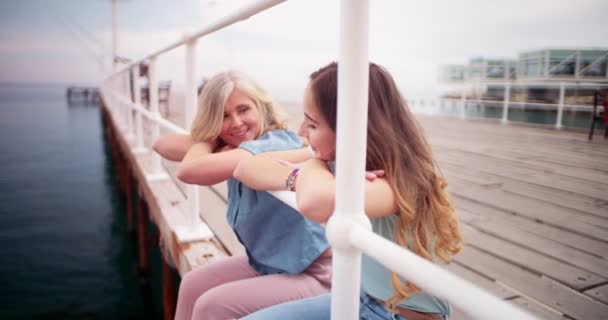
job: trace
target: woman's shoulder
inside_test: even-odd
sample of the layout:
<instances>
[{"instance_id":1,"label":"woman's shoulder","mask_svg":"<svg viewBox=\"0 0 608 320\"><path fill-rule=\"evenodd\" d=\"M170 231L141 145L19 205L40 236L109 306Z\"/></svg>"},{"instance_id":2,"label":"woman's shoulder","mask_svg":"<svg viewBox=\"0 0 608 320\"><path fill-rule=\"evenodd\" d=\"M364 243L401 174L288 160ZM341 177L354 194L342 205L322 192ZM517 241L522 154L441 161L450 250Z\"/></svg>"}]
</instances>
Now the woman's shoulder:
<instances>
[{"instance_id":1,"label":"woman's shoulder","mask_svg":"<svg viewBox=\"0 0 608 320\"><path fill-rule=\"evenodd\" d=\"M272 139L283 140L293 140L299 142L297 143L302 143L300 139L297 134L293 131L286 129L275 129L268 131L263 134L257 139L255 140L268 140Z\"/></svg>"},{"instance_id":2,"label":"woman's shoulder","mask_svg":"<svg viewBox=\"0 0 608 320\"><path fill-rule=\"evenodd\" d=\"M290 130L280 129L274 129L263 134L255 140L247 141L240 144L239 148L247 150L254 154L265 152L279 151L286 150L297 149L303 147L303 143L302 142L296 133Z\"/></svg>"}]
</instances>

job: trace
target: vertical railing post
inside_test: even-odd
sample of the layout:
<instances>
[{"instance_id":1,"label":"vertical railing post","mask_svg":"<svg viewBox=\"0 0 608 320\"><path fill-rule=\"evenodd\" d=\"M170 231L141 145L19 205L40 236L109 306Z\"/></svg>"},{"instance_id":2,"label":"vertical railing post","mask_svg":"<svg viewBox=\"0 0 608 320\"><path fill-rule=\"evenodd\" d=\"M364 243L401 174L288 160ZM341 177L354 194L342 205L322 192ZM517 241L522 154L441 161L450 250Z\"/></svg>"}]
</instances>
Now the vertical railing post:
<instances>
[{"instance_id":1,"label":"vertical railing post","mask_svg":"<svg viewBox=\"0 0 608 320\"><path fill-rule=\"evenodd\" d=\"M466 117L466 109L467 99L466 92L463 90L461 93L461 101L460 106L461 108L460 113L460 117L461 119L465 119Z\"/></svg>"},{"instance_id":2,"label":"vertical railing post","mask_svg":"<svg viewBox=\"0 0 608 320\"><path fill-rule=\"evenodd\" d=\"M338 62L338 102L336 174L336 199L335 212L327 223L327 235L333 249L333 270L331 308L331 319L359 320L359 302L361 263L361 251L353 247L350 240L350 226L354 223L361 223L370 229L370 224L363 211L364 177L366 152L367 114L369 75L368 40L368 0L355 1L342 0L340 7L340 32Z\"/></svg>"},{"instance_id":3,"label":"vertical railing post","mask_svg":"<svg viewBox=\"0 0 608 320\"><path fill-rule=\"evenodd\" d=\"M135 111L135 131L136 141L135 148L134 152L139 153L147 151L144 146L143 135L143 127L142 114L137 110L133 108L131 112ZM140 76L140 69L139 64L137 64L131 68L131 82L133 93L133 106L141 106L141 92L139 80Z\"/></svg>"},{"instance_id":4,"label":"vertical railing post","mask_svg":"<svg viewBox=\"0 0 608 320\"><path fill-rule=\"evenodd\" d=\"M112 49L111 47L112 53L112 68L113 72L117 72L117 16L117 0L112 0Z\"/></svg>"},{"instance_id":5,"label":"vertical railing post","mask_svg":"<svg viewBox=\"0 0 608 320\"><path fill-rule=\"evenodd\" d=\"M563 110L564 106L565 88L565 83L562 82L560 85L560 92L558 109L557 113L557 117L555 127L557 129L561 129L562 125Z\"/></svg>"},{"instance_id":6,"label":"vertical railing post","mask_svg":"<svg viewBox=\"0 0 608 320\"><path fill-rule=\"evenodd\" d=\"M186 50L185 95L185 118L187 131L191 131L192 123L196 114L197 104L197 92L196 81L197 77L196 54L197 39L189 39L186 43ZM199 186L195 185L188 185L187 190L187 194L190 205L190 215L187 220L188 224L182 227L176 228L176 233L179 241L191 241L203 239L207 239L213 235L207 225L202 222L199 216L200 208Z\"/></svg>"},{"instance_id":7,"label":"vertical railing post","mask_svg":"<svg viewBox=\"0 0 608 320\"><path fill-rule=\"evenodd\" d=\"M123 102L122 106L126 116L127 132L126 137L131 139L134 133L133 116L133 110L130 105ZM128 97L128 100L130 100L131 92L131 83L129 82L129 78L130 72L123 72L123 84L125 92L123 97Z\"/></svg>"},{"instance_id":8,"label":"vertical railing post","mask_svg":"<svg viewBox=\"0 0 608 320\"><path fill-rule=\"evenodd\" d=\"M186 42L186 66L185 96L185 124L188 131L190 131L192 127L192 123L196 110L196 105L197 101L195 81L196 77L196 51L197 39ZM199 219L199 212L200 208L198 187L195 185L188 185L188 196L191 206L192 214L190 222L193 226Z\"/></svg>"},{"instance_id":9,"label":"vertical railing post","mask_svg":"<svg viewBox=\"0 0 608 320\"><path fill-rule=\"evenodd\" d=\"M156 57L152 57L149 61L148 70L148 87L149 93L148 95L150 110L154 115L155 118L160 119L158 95L158 83L156 67ZM153 163L152 170L153 174L164 173L162 169L161 162L161 158L158 153L154 152L153 159ZM152 125L152 130L151 134L152 141L156 141L160 135L160 127L158 122L154 121Z\"/></svg>"},{"instance_id":10,"label":"vertical railing post","mask_svg":"<svg viewBox=\"0 0 608 320\"><path fill-rule=\"evenodd\" d=\"M508 112L510 100L510 96L511 84L510 82L507 82L505 86L504 96L503 101L503 110L501 122L503 123L507 123L508 121Z\"/></svg>"}]
</instances>

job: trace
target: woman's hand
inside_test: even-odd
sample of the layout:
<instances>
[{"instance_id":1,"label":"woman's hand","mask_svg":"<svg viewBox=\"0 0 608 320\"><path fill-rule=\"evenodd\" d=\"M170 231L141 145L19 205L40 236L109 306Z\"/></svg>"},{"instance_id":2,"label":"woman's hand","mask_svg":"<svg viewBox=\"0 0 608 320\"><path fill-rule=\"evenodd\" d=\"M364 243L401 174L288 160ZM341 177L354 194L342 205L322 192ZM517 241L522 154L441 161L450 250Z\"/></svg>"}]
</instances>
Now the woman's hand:
<instances>
[{"instance_id":1,"label":"woman's hand","mask_svg":"<svg viewBox=\"0 0 608 320\"><path fill-rule=\"evenodd\" d=\"M384 170L372 170L370 171L366 171L365 176L365 178L369 181L373 181L377 179L378 178L384 177L385 173Z\"/></svg>"}]
</instances>

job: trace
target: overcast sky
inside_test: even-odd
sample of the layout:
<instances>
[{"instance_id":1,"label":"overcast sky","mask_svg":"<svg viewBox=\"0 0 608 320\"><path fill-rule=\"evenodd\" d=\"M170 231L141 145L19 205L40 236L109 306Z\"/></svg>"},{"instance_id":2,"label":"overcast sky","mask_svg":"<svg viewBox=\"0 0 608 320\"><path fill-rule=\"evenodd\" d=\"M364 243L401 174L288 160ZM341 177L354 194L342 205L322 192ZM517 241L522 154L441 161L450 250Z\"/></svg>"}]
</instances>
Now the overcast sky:
<instances>
[{"instance_id":1,"label":"overcast sky","mask_svg":"<svg viewBox=\"0 0 608 320\"><path fill-rule=\"evenodd\" d=\"M608 0L526 0L504 1L470 0L447 1L370 0L370 59L389 68L407 97L421 95L437 90L438 65L449 63L465 64L473 56L516 58L519 53L546 47L608 47ZM200 40L197 60L201 76L208 76L220 70L235 68L249 73L281 100L299 101L309 73L337 57L338 22L339 0L292 0ZM45 0L0 1L0 82L96 83L109 72L111 13L111 0ZM119 30L118 51L121 56L136 59L173 42L186 31L198 29L230 11L250 2L241 0L124 0L118 4L118 24ZM177 49L160 58L159 67L162 79L171 79L178 87L184 75L184 50Z\"/></svg>"}]
</instances>

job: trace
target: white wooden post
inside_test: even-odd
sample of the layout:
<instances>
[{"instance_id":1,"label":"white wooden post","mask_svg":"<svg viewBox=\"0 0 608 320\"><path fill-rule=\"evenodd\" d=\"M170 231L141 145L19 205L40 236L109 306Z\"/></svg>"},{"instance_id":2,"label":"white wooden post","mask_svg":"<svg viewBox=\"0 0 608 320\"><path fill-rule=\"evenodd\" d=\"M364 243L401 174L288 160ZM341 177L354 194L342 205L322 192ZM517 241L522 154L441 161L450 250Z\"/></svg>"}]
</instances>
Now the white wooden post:
<instances>
[{"instance_id":1,"label":"white wooden post","mask_svg":"<svg viewBox=\"0 0 608 320\"><path fill-rule=\"evenodd\" d=\"M581 51L579 50L576 51L575 64L575 68L574 75L576 79L580 78L579 73L579 72L581 68Z\"/></svg>"},{"instance_id":2,"label":"white wooden post","mask_svg":"<svg viewBox=\"0 0 608 320\"><path fill-rule=\"evenodd\" d=\"M155 119L159 119L162 117L159 112L158 89L158 83L156 67L156 56L149 59L148 70L148 87L149 93L148 95L150 110L153 114ZM152 175L148 176L148 180L154 180L168 178L168 176L164 171L162 167L160 155L154 151L153 156ZM152 141L156 141L160 135L160 127L157 121L153 121L151 136Z\"/></svg>"},{"instance_id":3,"label":"white wooden post","mask_svg":"<svg viewBox=\"0 0 608 320\"><path fill-rule=\"evenodd\" d=\"M460 117L461 119L465 119L466 117L466 103L467 98L464 89L461 93L460 113Z\"/></svg>"},{"instance_id":4,"label":"white wooden post","mask_svg":"<svg viewBox=\"0 0 608 320\"><path fill-rule=\"evenodd\" d=\"M144 145L142 113L133 108L136 114L135 117L135 132L136 140L135 149L133 150L134 154L138 154L145 153L147 150ZM136 106L141 106L141 92L139 80L140 76L140 69L139 64L137 64L131 68L132 83L131 83L133 90L133 104Z\"/></svg>"},{"instance_id":5,"label":"white wooden post","mask_svg":"<svg viewBox=\"0 0 608 320\"><path fill-rule=\"evenodd\" d=\"M193 40L186 44L186 68L185 73L186 77L185 86L185 124L188 132L192 127L192 123L196 110L196 104L197 100L195 83L196 73L196 49L197 41ZM195 225L199 219L199 212L200 208L198 187L194 185L190 185L188 188L188 196L191 206L191 215L192 213L190 224Z\"/></svg>"},{"instance_id":6,"label":"white wooden post","mask_svg":"<svg viewBox=\"0 0 608 320\"><path fill-rule=\"evenodd\" d=\"M132 140L134 133L133 109L130 104L123 103L123 108L126 113L127 128L127 132L125 137ZM125 98L126 96L130 102L131 99L131 84L129 81L129 77L130 71L123 72L123 79L125 94Z\"/></svg>"},{"instance_id":7,"label":"white wooden post","mask_svg":"<svg viewBox=\"0 0 608 320\"><path fill-rule=\"evenodd\" d=\"M560 93L558 109L557 113L557 117L555 127L557 129L561 129L562 127L562 121L564 104L565 90L565 83L562 82L560 85Z\"/></svg>"},{"instance_id":8,"label":"white wooden post","mask_svg":"<svg viewBox=\"0 0 608 320\"><path fill-rule=\"evenodd\" d=\"M113 73L117 71L117 63L116 59L117 55L117 4L117 0L112 0L112 46L111 51L112 49L112 55L111 60Z\"/></svg>"},{"instance_id":9,"label":"white wooden post","mask_svg":"<svg viewBox=\"0 0 608 320\"><path fill-rule=\"evenodd\" d=\"M367 114L369 75L368 40L368 0L355 1L341 0L340 11L340 33L338 63L338 93L336 197L335 212L327 223L327 235L333 249L333 268L331 310L331 319L355 320L359 318L359 302L361 263L361 251L353 247L350 240L351 226L357 222L371 229L369 221L364 214L364 178L366 150Z\"/></svg>"},{"instance_id":10,"label":"white wooden post","mask_svg":"<svg viewBox=\"0 0 608 320\"><path fill-rule=\"evenodd\" d=\"M200 198L198 185L188 185L187 190L188 201L190 204L190 215L188 221L188 225L176 228L176 233L177 237L180 242L186 242L212 238L214 233L202 222L199 215L200 211ZM191 39L186 42L185 87L185 120L187 131L191 130L193 120L196 114L197 102L197 89L196 84L197 74L196 55L197 39ZM188 39L188 33L183 36Z\"/></svg>"},{"instance_id":11,"label":"white wooden post","mask_svg":"<svg viewBox=\"0 0 608 320\"><path fill-rule=\"evenodd\" d=\"M508 121L508 112L510 99L510 95L511 83L507 82L505 86L504 96L503 101L503 110L501 123L507 123Z\"/></svg>"}]
</instances>

